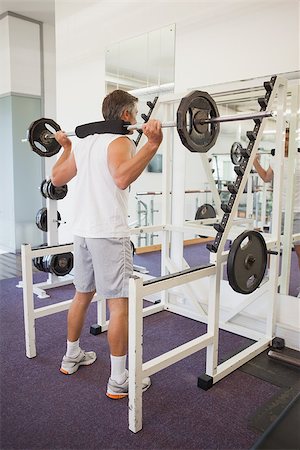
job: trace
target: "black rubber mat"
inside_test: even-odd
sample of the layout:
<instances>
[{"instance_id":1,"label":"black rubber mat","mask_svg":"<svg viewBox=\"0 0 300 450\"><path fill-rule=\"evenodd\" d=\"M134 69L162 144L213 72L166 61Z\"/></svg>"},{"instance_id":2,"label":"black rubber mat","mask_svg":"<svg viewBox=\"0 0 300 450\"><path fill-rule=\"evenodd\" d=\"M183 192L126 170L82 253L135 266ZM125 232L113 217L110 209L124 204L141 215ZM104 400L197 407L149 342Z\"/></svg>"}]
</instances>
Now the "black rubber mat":
<instances>
[{"instance_id":1,"label":"black rubber mat","mask_svg":"<svg viewBox=\"0 0 300 450\"><path fill-rule=\"evenodd\" d=\"M241 367L239 370L277 386L281 387L280 392L269 401L256 411L256 415L250 418L250 426L264 433L278 418L300 391L300 368L275 360L268 357L268 353L270 349L268 349ZM299 352L285 347L281 352L287 355L299 358Z\"/></svg>"},{"instance_id":2,"label":"black rubber mat","mask_svg":"<svg viewBox=\"0 0 300 450\"><path fill-rule=\"evenodd\" d=\"M288 405L277 419L266 431L261 437L257 443L253 446L253 450L260 449L289 450L300 449L300 429L299 425L300 411L300 394L298 394Z\"/></svg>"},{"instance_id":3,"label":"black rubber mat","mask_svg":"<svg viewBox=\"0 0 300 450\"><path fill-rule=\"evenodd\" d=\"M271 359L267 355L270 349L268 349L263 352L244 365L239 369L246 373L250 374L265 381L269 382L280 387L284 387L288 388L297 383L300 377L300 369L294 366ZM300 352L285 347L281 352L287 355L300 359Z\"/></svg>"},{"instance_id":4,"label":"black rubber mat","mask_svg":"<svg viewBox=\"0 0 300 450\"><path fill-rule=\"evenodd\" d=\"M273 397L270 401L266 403L260 408L258 408L254 416L250 417L249 422L250 426L258 431L265 432L278 418L293 399L299 394L300 390L300 379L299 382L294 384L293 387L287 388L282 388L279 393ZM300 421L300 416L297 420Z\"/></svg>"}]
</instances>

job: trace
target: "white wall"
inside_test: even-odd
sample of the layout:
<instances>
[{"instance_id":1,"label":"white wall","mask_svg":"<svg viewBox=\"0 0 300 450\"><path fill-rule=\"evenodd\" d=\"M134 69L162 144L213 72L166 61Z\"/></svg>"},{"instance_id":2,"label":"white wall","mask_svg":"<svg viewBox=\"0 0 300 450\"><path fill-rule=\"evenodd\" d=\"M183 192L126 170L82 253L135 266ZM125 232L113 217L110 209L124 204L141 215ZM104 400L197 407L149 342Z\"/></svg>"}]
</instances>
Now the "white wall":
<instances>
[{"instance_id":1,"label":"white wall","mask_svg":"<svg viewBox=\"0 0 300 450\"><path fill-rule=\"evenodd\" d=\"M8 18L7 16L0 19L0 57L1 65L0 88L0 95L6 93L10 91L11 79L11 66L10 62L9 39L9 29Z\"/></svg>"},{"instance_id":2,"label":"white wall","mask_svg":"<svg viewBox=\"0 0 300 450\"><path fill-rule=\"evenodd\" d=\"M36 213L43 203L43 199L38 189L43 179L42 167L43 160L31 151L29 144L21 143L21 138L26 137L26 130L32 121L44 115L54 118L56 114L55 57L55 35L54 26L45 24L43 28L44 35L43 46L44 50L41 54L41 28L40 23L28 17L8 13L1 16L0 23L0 57L1 61L0 78L1 139L0 152L0 190L1 194L0 205L1 246L10 251L14 251L19 248L21 242L30 242L34 245L38 245L43 242L43 235L37 228L35 224L35 217ZM45 89L44 112L42 107L43 85ZM42 56L44 64L44 79L43 77L41 60Z\"/></svg>"},{"instance_id":3,"label":"white wall","mask_svg":"<svg viewBox=\"0 0 300 450\"><path fill-rule=\"evenodd\" d=\"M44 84L44 117L49 118L56 119L56 52L55 31L55 27L47 23L43 23L43 42ZM55 156L50 158L44 158L45 168L45 176L48 177L51 171L52 166L55 162L56 158Z\"/></svg>"},{"instance_id":4,"label":"white wall","mask_svg":"<svg viewBox=\"0 0 300 450\"><path fill-rule=\"evenodd\" d=\"M68 1L56 2L57 83L57 119L64 129L73 130L77 124L101 119L100 106L105 93L105 51L112 43L135 36L172 23L176 23L176 48L175 91L180 92L196 87L259 76L299 70L299 2L293 0L240 2L236 1L190 2L162 2L158 1L146 2L87 2L79 0L71 5ZM151 174L144 174L133 189L148 190L151 183L151 190L161 190L160 182ZM189 154L187 156L191 186L195 188L201 178L194 160L198 156ZM72 214L72 196L70 192L63 206L64 219L70 221ZM60 228L60 241L70 241L72 237L69 224Z\"/></svg>"},{"instance_id":5,"label":"white wall","mask_svg":"<svg viewBox=\"0 0 300 450\"><path fill-rule=\"evenodd\" d=\"M274 1L230 2L213 2L224 5L205 20L201 20L201 9L199 5L199 13L187 23L177 23L177 32L176 55L177 59L176 70L176 86L177 90L243 79L299 70L299 19L300 3L294 0Z\"/></svg>"},{"instance_id":6,"label":"white wall","mask_svg":"<svg viewBox=\"0 0 300 450\"><path fill-rule=\"evenodd\" d=\"M39 24L20 19L12 16L8 16L10 24L9 40L11 60L11 91L21 93L26 93L26 95L41 95L41 85L40 81L41 77L40 50L40 29Z\"/></svg>"},{"instance_id":7,"label":"white wall","mask_svg":"<svg viewBox=\"0 0 300 450\"><path fill-rule=\"evenodd\" d=\"M45 117L54 117L55 119L56 113L56 64L55 41L55 26L45 23L43 25L43 42L44 64L44 89L45 97L44 101Z\"/></svg>"}]
</instances>

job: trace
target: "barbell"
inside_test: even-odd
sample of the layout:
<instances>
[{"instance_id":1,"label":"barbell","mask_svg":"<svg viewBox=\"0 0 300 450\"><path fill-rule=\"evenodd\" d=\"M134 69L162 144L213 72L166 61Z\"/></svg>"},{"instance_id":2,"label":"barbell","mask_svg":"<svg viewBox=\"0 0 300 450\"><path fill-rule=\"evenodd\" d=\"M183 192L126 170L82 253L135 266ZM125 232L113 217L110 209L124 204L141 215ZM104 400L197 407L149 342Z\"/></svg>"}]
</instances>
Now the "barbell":
<instances>
[{"instance_id":1,"label":"barbell","mask_svg":"<svg viewBox=\"0 0 300 450\"><path fill-rule=\"evenodd\" d=\"M63 199L67 195L68 189L67 185L65 185L58 187L54 186L50 180L45 179L41 184L40 189L40 191L44 198L48 198L52 200L59 200Z\"/></svg>"},{"instance_id":2,"label":"barbell","mask_svg":"<svg viewBox=\"0 0 300 450\"><path fill-rule=\"evenodd\" d=\"M233 164L238 165L242 162L242 158L243 158L247 151L247 149L243 148L242 144L238 142L234 142L231 147L230 157ZM272 150L258 150L258 152L257 153L261 155L268 154L275 156L275 149L270 149ZM300 153L300 148L297 148L297 152Z\"/></svg>"},{"instance_id":3,"label":"barbell","mask_svg":"<svg viewBox=\"0 0 300 450\"><path fill-rule=\"evenodd\" d=\"M43 256L34 258L33 261L34 266L40 271L54 274L58 276L64 276L70 273L73 267L73 255L70 251L66 253L56 254Z\"/></svg>"},{"instance_id":4,"label":"barbell","mask_svg":"<svg viewBox=\"0 0 300 450\"><path fill-rule=\"evenodd\" d=\"M47 232L48 230L48 215L47 208L43 207L44 208L39 209L36 215L36 220L35 218L36 226L42 231ZM66 223L61 220L61 216L58 210L57 213L57 218L58 219L54 220L57 224L57 227L59 227L61 223Z\"/></svg>"},{"instance_id":5,"label":"barbell","mask_svg":"<svg viewBox=\"0 0 300 450\"><path fill-rule=\"evenodd\" d=\"M205 153L214 145L218 136L220 129L220 123L225 122L252 120L259 124L265 117L276 117L276 111L268 111L264 110L266 103L263 102L264 98L258 100L262 107L262 110L255 113L239 114L220 116L215 102L211 96L206 92L200 91L193 91L181 99L177 112L177 122L162 122L162 128L176 127L181 141L186 148L193 152ZM58 153L61 147L59 143L55 140L54 134L62 128L52 119L41 118L33 122L30 126L27 132L27 138L21 141L29 141L33 151L42 156L50 157ZM142 130L144 124L137 123L133 125L128 122L120 120L106 120L81 125L77 126L74 132L66 132L67 136L75 136L83 138L93 134L103 134L107 133L125 135L134 130Z\"/></svg>"},{"instance_id":6,"label":"barbell","mask_svg":"<svg viewBox=\"0 0 300 450\"><path fill-rule=\"evenodd\" d=\"M240 142L234 142L231 147L230 155L232 163L236 165L238 165L241 163L246 150L242 145ZM256 153L261 154L271 154L273 157L275 154L275 149L271 149L270 151L259 151Z\"/></svg>"}]
</instances>

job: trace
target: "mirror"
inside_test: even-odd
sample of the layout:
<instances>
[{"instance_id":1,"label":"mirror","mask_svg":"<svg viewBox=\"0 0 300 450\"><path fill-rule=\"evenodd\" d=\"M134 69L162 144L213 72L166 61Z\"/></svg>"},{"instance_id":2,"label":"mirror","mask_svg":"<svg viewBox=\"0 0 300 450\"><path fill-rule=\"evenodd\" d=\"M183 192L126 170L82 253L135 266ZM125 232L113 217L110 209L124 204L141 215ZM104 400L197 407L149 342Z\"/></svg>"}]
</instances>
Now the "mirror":
<instances>
[{"instance_id":1,"label":"mirror","mask_svg":"<svg viewBox=\"0 0 300 450\"><path fill-rule=\"evenodd\" d=\"M148 94L153 96L158 95L162 92L173 92L174 84L175 52L175 24L111 45L106 51L106 92L108 93L116 89L122 89L128 91L134 95L140 97Z\"/></svg>"}]
</instances>

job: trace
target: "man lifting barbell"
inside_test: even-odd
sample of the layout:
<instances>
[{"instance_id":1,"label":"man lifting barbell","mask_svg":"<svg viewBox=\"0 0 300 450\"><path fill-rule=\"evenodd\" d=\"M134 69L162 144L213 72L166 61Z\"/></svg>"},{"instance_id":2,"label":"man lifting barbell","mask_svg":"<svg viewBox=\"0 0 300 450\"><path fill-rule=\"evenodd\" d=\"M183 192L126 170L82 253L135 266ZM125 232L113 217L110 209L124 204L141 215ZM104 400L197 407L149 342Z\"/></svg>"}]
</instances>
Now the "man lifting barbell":
<instances>
[{"instance_id":1,"label":"man lifting barbell","mask_svg":"<svg viewBox=\"0 0 300 450\"><path fill-rule=\"evenodd\" d=\"M300 154L297 150L295 158L296 172L294 207L293 230L292 229L293 234L300 233ZM284 215L287 202L286 194L288 174L287 162L289 143L289 128L286 129L285 145L283 181L282 204L282 223L281 221L282 228L281 232L284 233ZM271 158L269 166L266 170L261 166L260 161L260 155L257 155L254 161L254 167L261 179L265 182L272 182L274 173L273 170L273 162ZM300 269L300 241L296 241L298 242L294 242L294 246L298 261L299 271ZM300 290L298 295L299 297Z\"/></svg>"},{"instance_id":2,"label":"man lifting barbell","mask_svg":"<svg viewBox=\"0 0 300 450\"><path fill-rule=\"evenodd\" d=\"M128 396L128 373L126 369L128 330L128 291L129 279L133 272L132 254L127 220L128 214L128 186L139 177L158 149L162 140L161 122L150 119L142 128L147 141L135 155L135 145L128 135L112 134L94 134L80 140L72 150L72 142L63 131L55 132L55 139L63 148L63 152L53 168L51 179L54 186L62 186L76 176L77 183L74 195L75 203L73 232L74 236L74 281L76 292L68 313L67 351L62 361L60 371L65 374L73 374L82 365L91 365L96 359L96 352L84 352L78 344L87 309L95 293L108 300L110 316L108 331L108 340L111 357L111 373L107 387L107 396L114 399L122 398ZM105 120L123 120L135 125L136 121L138 99L124 91L116 90L104 98L102 112ZM143 390L147 390L151 383L148 377L143 382Z\"/></svg>"}]
</instances>

